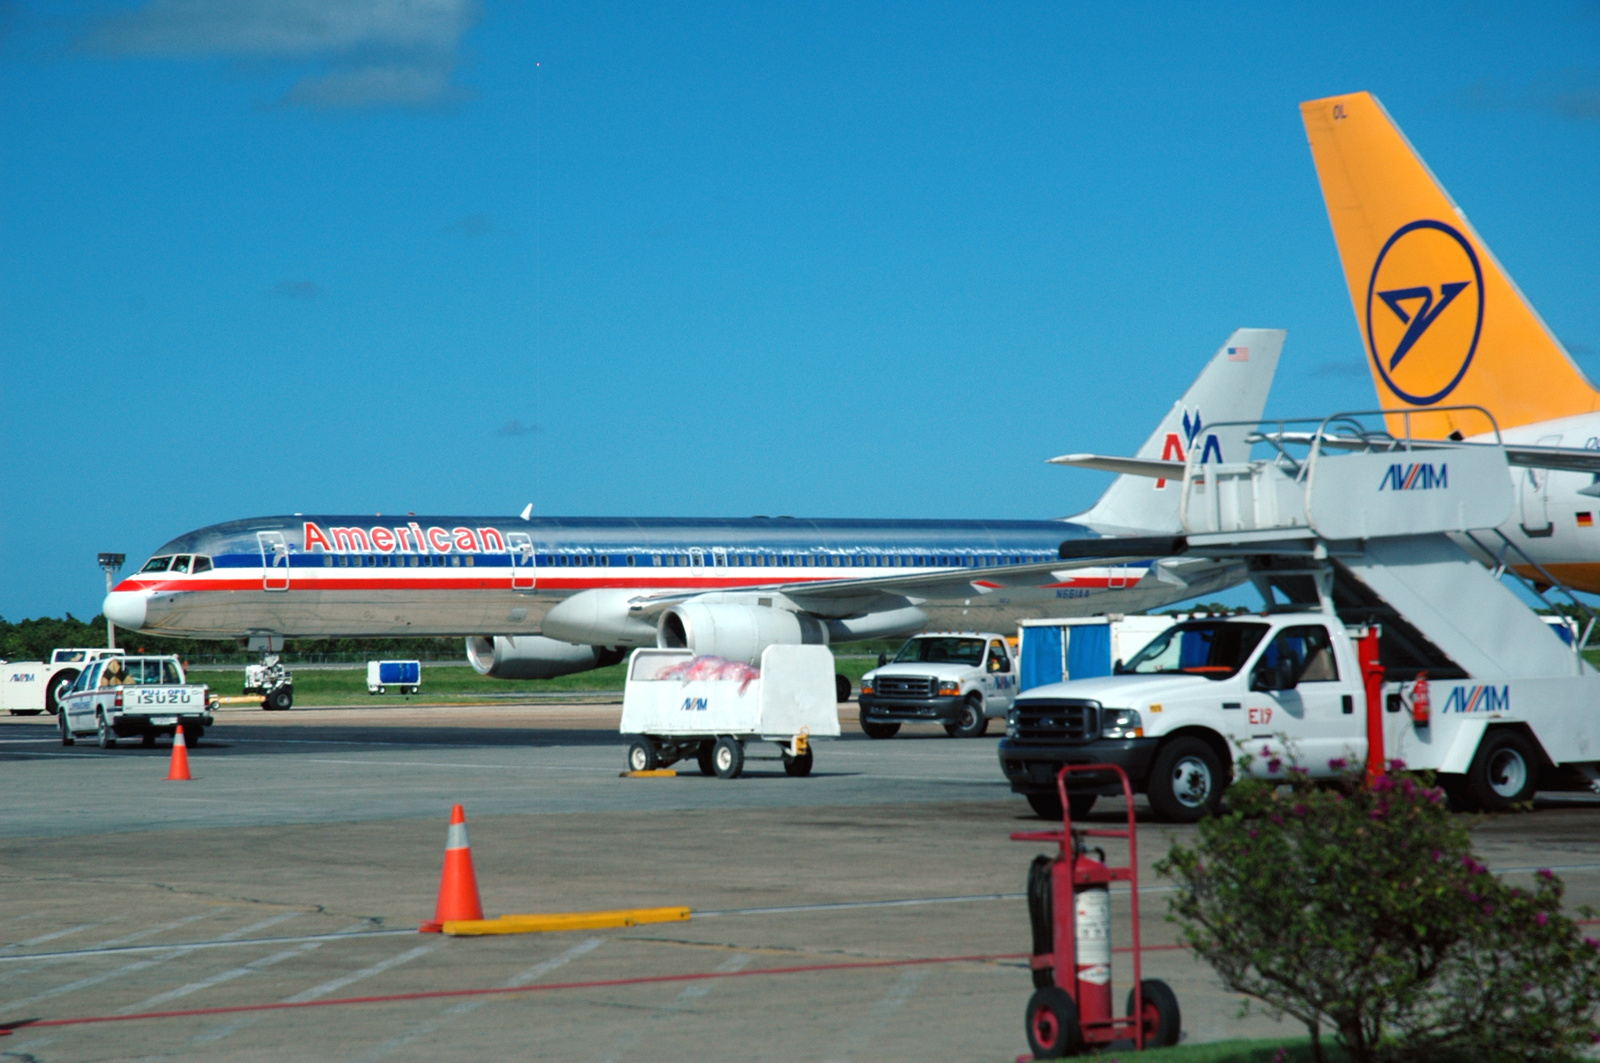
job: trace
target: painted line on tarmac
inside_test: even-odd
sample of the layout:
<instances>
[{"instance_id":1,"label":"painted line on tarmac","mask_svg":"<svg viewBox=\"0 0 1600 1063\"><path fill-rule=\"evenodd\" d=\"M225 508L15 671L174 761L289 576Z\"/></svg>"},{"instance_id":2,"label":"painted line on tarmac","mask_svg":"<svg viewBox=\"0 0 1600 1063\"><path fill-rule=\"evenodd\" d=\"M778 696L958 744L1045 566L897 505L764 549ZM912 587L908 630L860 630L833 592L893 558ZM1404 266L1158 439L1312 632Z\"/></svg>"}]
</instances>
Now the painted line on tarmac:
<instances>
[{"instance_id":1,"label":"painted line on tarmac","mask_svg":"<svg viewBox=\"0 0 1600 1063\"><path fill-rule=\"evenodd\" d=\"M472 999L453 1005L435 1018L418 1023L409 1029L357 1056L351 1063L374 1063L459 1018L479 1010L491 1001L484 999ZM593 937L521 971L501 984L501 988L516 988L526 986L547 974L599 948L608 939Z\"/></svg>"},{"instance_id":2,"label":"painted line on tarmac","mask_svg":"<svg viewBox=\"0 0 1600 1063\"><path fill-rule=\"evenodd\" d=\"M349 940L414 935L418 932L414 929L380 930L346 933L332 933L287 937L238 939L232 938L186 943L128 946L114 946L49 953L38 953L10 956L0 956L0 963L36 959L57 959L119 954L224 948L334 940ZM289 916L276 918L268 923L280 922L305 913L293 913ZM259 925L246 929L260 929Z\"/></svg>"},{"instance_id":3,"label":"painted line on tarmac","mask_svg":"<svg viewBox=\"0 0 1600 1063\"><path fill-rule=\"evenodd\" d=\"M469 764L445 762L397 762L362 760L338 760L327 758L306 758L303 763L317 763L347 766L376 766L391 767L506 770L530 772L545 772L560 771L597 773L615 775L615 769L610 767L588 767L564 765Z\"/></svg>"},{"instance_id":4,"label":"painted line on tarmac","mask_svg":"<svg viewBox=\"0 0 1600 1063\"><path fill-rule=\"evenodd\" d=\"M654 1009L646 1015L642 1023L625 1032L614 1041L611 1050L604 1056L603 1063L618 1063L625 1056L629 1055L655 1033L656 1025L681 1013L710 992L714 984L697 981L687 986L666 1006ZM736 953L717 966L713 972L720 974L742 972L754 958L747 953Z\"/></svg>"},{"instance_id":5,"label":"painted line on tarmac","mask_svg":"<svg viewBox=\"0 0 1600 1063\"><path fill-rule=\"evenodd\" d=\"M836 1038L834 1047L822 1057L830 1063L849 1063L850 1059L863 1053L901 1007L916 991L931 972L929 968L906 968L882 996L873 1004L864 1018Z\"/></svg>"},{"instance_id":6,"label":"painted line on tarmac","mask_svg":"<svg viewBox=\"0 0 1600 1063\"><path fill-rule=\"evenodd\" d=\"M86 1016L2 1024L9 1030L43 1028L242 1013L480 997L585 989L596 989L748 977L766 977L842 971L909 967L939 964L1015 962L1029 959L1028 953L1009 953L843 962L745 970L634 977L561 983L441 990L320 1000L297 1003L281 1002L117 1015ZM1144 951L1185 948L1184 946L1146 946Z\"/></svg>"}]
</instances>

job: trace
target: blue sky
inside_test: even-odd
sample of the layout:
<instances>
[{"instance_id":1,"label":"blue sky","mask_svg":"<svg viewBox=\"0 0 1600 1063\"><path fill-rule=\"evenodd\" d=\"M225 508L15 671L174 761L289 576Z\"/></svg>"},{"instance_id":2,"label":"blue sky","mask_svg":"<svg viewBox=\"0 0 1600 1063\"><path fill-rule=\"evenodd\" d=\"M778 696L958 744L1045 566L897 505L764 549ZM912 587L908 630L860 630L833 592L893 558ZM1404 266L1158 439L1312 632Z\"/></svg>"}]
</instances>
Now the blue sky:
<instances>
[{"instance_id":1,"label":"blue sky","mask_svg":"<svg viewBox=\"0 0 1600 1063\"><path fill-rule=\"evenodd\" d=\"M1374 403L1296 104L1358 88L1375 91L1586 371L1600 377L1600 4L1376 5L579 5L463 0L157 0L0 4L0 429L8 473L0 510L0 616L94 615L103 591L95 553L121 550L133 564L176 533L229 518L296 511L566 514L1049 517L1084 509L1108 477L1041 464L1064 450L1131 451L1234 326L1286 327L1291 332L1269 411L1299 415Z\"/></svg>"}]
</instances>

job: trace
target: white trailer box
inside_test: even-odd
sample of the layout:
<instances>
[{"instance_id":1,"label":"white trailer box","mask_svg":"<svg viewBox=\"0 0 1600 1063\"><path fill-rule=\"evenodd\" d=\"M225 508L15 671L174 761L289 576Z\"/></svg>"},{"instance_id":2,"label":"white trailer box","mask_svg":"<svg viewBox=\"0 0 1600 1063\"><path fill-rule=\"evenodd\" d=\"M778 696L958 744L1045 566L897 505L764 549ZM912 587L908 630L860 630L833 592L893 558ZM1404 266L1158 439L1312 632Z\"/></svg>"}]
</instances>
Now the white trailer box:
<instances>
[{"instance_id":1,"label":"white trailer box","mask_svg":"<svg viewBox=\"0 0 1600 1063\"><path fill-rule=\"evenodd\" d=\"M391 686L396 687L401 694L408 695L417 693L420 685L420 662L412 660L367 661L367 687L370 695L382 695Z\"/></svg>"},{"instance_id":2,"label":"white trailer box","mask_svg":"<svg viewBox=\"0 0 1600 1063\"><path fill-rule=\"evenodd\" d=\"M809 774L813 761L810 740L840 735L832 654L826 647L813 645L775 645L763 650L758 677L743 665L725 661L724 678L688 679L662 675L697 662L690 650L639 648L630 656L620 733L632 737L627 760L630 771L650 771L693 755L704 774L734 779L742 772L745 742L761 741L777 744L787 773L799 776Z\"/></svg>"},{"instance_id":3,"label":"white trailer box","mask_svg":"<svg viewBox=\"0 0 1600 1063\"><path fill-rule=\"evenodd\" d=\"M1085 618L1059 618L1024 620L1019 627L1019 692L1055 682L1112 675L1116 662L1127 660L1175 622L1173 617L1111 614Z\"/></svg>"}]
</instances>

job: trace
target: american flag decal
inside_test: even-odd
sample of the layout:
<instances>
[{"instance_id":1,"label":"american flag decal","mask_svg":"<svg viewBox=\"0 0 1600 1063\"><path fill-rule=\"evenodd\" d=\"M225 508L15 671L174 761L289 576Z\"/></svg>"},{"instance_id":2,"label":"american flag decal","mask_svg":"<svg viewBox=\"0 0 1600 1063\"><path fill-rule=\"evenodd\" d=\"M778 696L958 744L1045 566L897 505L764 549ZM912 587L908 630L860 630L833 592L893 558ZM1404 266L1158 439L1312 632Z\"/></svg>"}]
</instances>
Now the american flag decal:
<instances>
[{"instance_id":1,"label":"american flag decal","mask_svg":"<svg viewBox=\"0 0 1600 1063\"><path fill-rule=\"evenodd\" d=\"M1249 352L1248 347L1242 346L1237 347L1227 347L1228 360L1240 362L1248 362Z\"/></svg>"}]
</instances>

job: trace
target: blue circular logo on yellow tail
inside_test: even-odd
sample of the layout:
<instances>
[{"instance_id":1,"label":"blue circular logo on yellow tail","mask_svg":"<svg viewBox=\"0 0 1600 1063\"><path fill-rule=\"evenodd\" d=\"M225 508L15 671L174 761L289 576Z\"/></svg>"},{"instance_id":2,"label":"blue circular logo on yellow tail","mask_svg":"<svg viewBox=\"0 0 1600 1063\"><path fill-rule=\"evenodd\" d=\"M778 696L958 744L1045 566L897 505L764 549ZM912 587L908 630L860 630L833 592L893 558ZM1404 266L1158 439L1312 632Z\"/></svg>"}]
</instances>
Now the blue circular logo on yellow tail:
<instances>
[{"instance_id":1,"label":"blue circular logo on yellow tail","mask_svg":"<svg viewBox=\"0 0 1600 1063\"><path fill-rule=\"evenodd\" d=\"M1431 406L1452 393L1468 370L1480 339L1484 310L1483 275L1479 260L1469 241L1456 228L1435 220L1417 220L1402 226L1391 235L1375 260L1367 295L1365 327L1369 355L1382 381L1400 398L1411 405Z\"/></svg>"}]
</instances>

